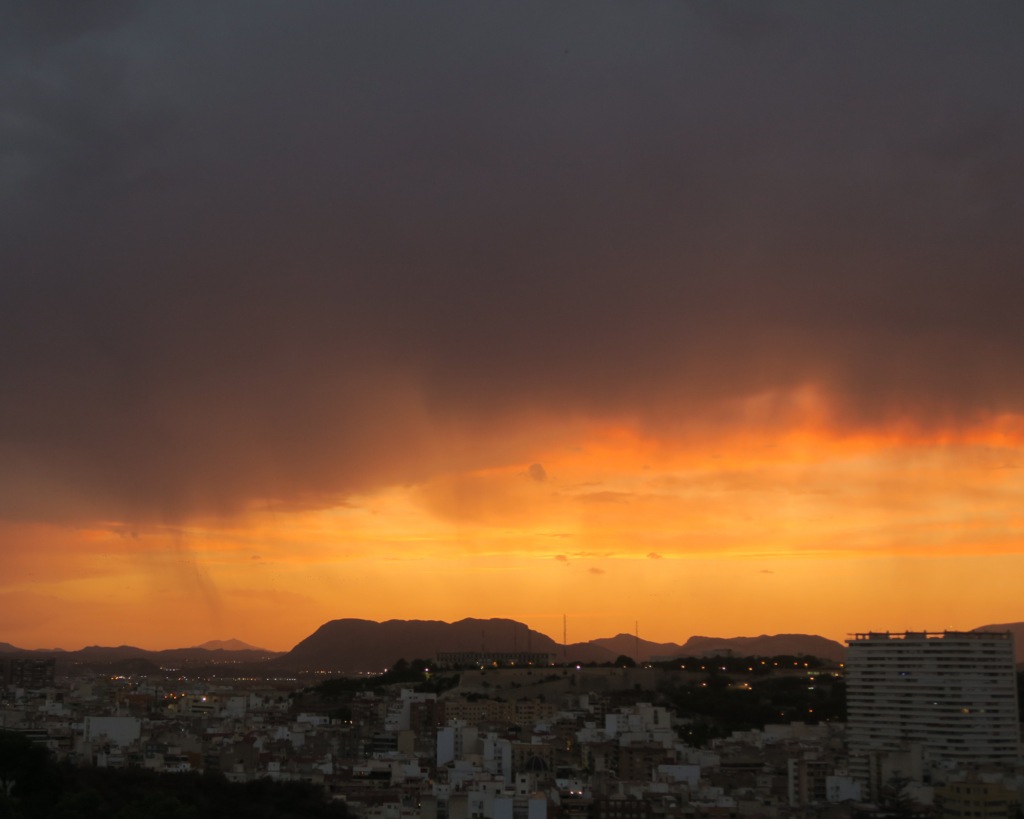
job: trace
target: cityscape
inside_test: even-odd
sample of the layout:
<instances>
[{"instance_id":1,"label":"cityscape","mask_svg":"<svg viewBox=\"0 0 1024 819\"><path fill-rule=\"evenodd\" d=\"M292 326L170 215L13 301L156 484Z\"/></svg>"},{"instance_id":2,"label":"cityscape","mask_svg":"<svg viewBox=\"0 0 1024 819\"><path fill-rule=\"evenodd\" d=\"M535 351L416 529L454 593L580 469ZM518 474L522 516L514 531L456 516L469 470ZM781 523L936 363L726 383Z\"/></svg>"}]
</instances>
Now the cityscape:
<instances>
[{"instance_id":1,"label":"cityscape","mask_svg":"<svg viewBox=\"0 0 1024 819\"><path fill-rule=\"evenodd\" d=\"M712 0L218 0L37 0L0 3L0 819L283 819L1023 819L1024 575L1024 3L906 0L896 3Z\"/></svg>"},{"instance_id":2,"label":"cityscape","mask_svg":"<svg viewBox=\"0 0 1024 819\"><path fill-rule=\"evenodd\" d=\"M1021 810L1024 783L1019 692L1024 675L1018 668L1013 629L963 632L857 632L839 656L742 654L743 641L725 640L698 656L620 656L596 662L583 646L514 650L495 641L510 621L471 620L456 624L430 623L436 640L470 630L494 646L440 652L434 657L397 658L390 667L340 673L329 669L330 647L273 656L248 648L199 648L179 653L172 667L103 648L70 656L13 650L0 654L2 769L9 804L40 803L56 814L75 799L56 788L34 793L25 764L28 748L45 749L52 763L109 776L171 776L190 785L168 787L173 807L186 815L198 781L306 787L319 808L357 819L494 819L705 817L917 817L1015 819ZM417 629L417 623L358 623L384 639L385 626ZM351 656L360 656L347 634Z\"/></svg>"}]
</instances>

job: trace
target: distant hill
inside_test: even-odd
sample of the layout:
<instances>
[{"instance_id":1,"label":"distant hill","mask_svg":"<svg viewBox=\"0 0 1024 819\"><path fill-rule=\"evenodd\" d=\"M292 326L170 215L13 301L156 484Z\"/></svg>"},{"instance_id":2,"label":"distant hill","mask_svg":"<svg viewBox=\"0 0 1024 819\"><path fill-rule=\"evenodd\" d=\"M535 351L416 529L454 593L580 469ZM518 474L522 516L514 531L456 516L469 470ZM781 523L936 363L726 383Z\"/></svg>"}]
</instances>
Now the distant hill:
<instances>
[{"instance_id":1,"label":"distant hill","mask_svg":"<svg viewBox=\"0 0 1024 819\"><path fill-rule=\"evenodd\" d=\"M61 655L65 653L63 649L24 649L5 642L0 642L0 653L6 654L29 655Z\"/></svg>"},{"instance_id":2,"label":"distant hill","mask_svg":"<svg viewBox=\"0 0 1024 819\"><path fill-rule=\"evenodd\" d=\"M1015 660L1018 664L1024 662L1024 622L1014 622L1016 623L986 625L971 630L975 632L1007 632L1013 633L1015 653Z\"/></svg>"},{"instance_id":3,"label":"distant hill","mask_svg":"<svg viewBox=\"0 0 1024 819\"><path fill-rule=\"evenodd\" d=\"M791 634L728 638L694 636L681 645L674 643L659 643L636 639L635 635L620 634L615 637L598 639L590 642L606 648L616 656L625 655L637 660L647 661L653 658L670 658L680 656L699 656L716 653L729 652L738 655L771 656L784 655L809 655L836 662L843 661L846 648L840 643L815 635Z\"/></svg>"},{"instance_id":4,"label":"distant hill","mask_svg":"<svg viewBox=\"0 0 1024 819\"><path fill-rule=\"evenodd\" d=\"M239 664L262 663L280 656L280 652L273 652L262 649L247 648L231 650L203 648L199 647L153 651L131 646L89 646L77 651L49 650L23 650L6 643L0 643L0 653L11 654L26 657L56 657L59 667L82 666L109 668L115 665L140 669L151 666L154 670L169 667L184 667L195 668L228 664Z\"/></svg>"},{"instance_id":5,"label":"distant hill","mask_svg":"<svg viewBox=\"0 0 1024 819\"><path fill-rule=\"evenodd\" d=\"M337 671L381 671L398 659L433 658L442 652L487 651L500 652L529 651L550 653L557 662L609 663L621 654L635 658L638 642L635 636L625 634L564 646L516 621L507 619L469 619L451 623L440 621L392 620L381 623L358 619L343 619L328 622L274 662L279 667L300 670L323 669ZM764 635L757 637L723 638L693 637L684 644L639 641L639 659L693 655L730 651L737 655L750 654L768 656L784 654L811 655L838 662L842 660L846 648L837 642L813 635Z\"/></svg>"},{"instance_id":6,"label":"distant hill","mask_svg":"<svg viewBox=\"0 0 1024 819\"><path fill-rule=\"evenodd\" d=\"M233 638L228 640L210 640L192 648L209 650L238 651L252 651L272 654L277 652L271 652L266 649L248 644L240 640Z\"/></svg>"},{"instance_id":7,"label":"distant hill","mask_svg":"<svg viewBox=\"0 0 1024 819\"><path fill-rule=\"evenodd\" d=\"M751 637L723 638L699 636L691 637L682 647L682 654L698 655L729 651L737 655L766 656L789 655L807 655L837 662L843 662L847 648L841 643L817 635L797 634L780 634Z\"/></svg>"},{"instance_id":8,"label":"distant hill","mask_svg":"<svg viewBox=\"0 0 1024 819\"><path fill-rule=\"evenodd\" d=\"M92 646L73 652L54 650L25 650L0 641L0 653L59 657L62 664L99 665L143 659L159 667L270 663L269 668L295 670L322 669L341 672L382 671L400 658L433 660L441 652L533 652L550 654L556 662L610 663L622 654L639 661L680 656L699 656L727 652L741 656L810 655L837 663L845 659L845 645L817 635L803 634L760 635L755 637L723 637L693 636L683 643L646 641L625 633L566 646L518 621L498 618L484 619L468 618L452 623L433 620L392 620L381 622L359 619L337 619L324 624L285 654L255 647L238 639L212 640L190 648L150 651L132 646ZM973 631L1011 631L1015 637L1017 662L1024 662L1024 622L980 626Z\"/></svg>"},{"instance_id":9,"label":"distant hill","mask_svg":"<svg viewBox=\"0 0 1024 819\"><path fill-rule=\"evenodd\" d=\"M620 655L593 641L580 643L574 643L564 646L556 643L556 648L554 654L554 661L558 663L563 662L592 663L611 663Z\"/></svg>"},{"instance_id":10,"label":"distant hill","mask_svg":"<svg viewBox=\"0 0 1024 819\"><path fill-rule=\"evenodd\" d=\"M68 659L72 662L84 663L91 662L106 663L148 656L156 654L137 647L124 645L118 646L104 646L92 645L73 652L68 652Z\"/></svg>"},{"instance_id":11,"label":"distant hill","mask_svg":"<svg viewBox=\"0 0 1024 819\"><path fill-rule=\"evenodd\" d=\"M844 661L846 649L842 643L812 634L786 634L733 637L694 636L682 643L648 641L626 633L565 646L515 620L499 618L484 619L468 618L452 623L433 620L391 620L383 622L350 618L326 622L287 653L277 653L254 647L238 639L212 640L195 647L152 652L130 646L108 647L91 646L76 652L66 652L63 657L69 662L98 664L141 658L160 666L271 662L270 667L294 670L323 669L342 672L382 671L400 658L434 659L441 652L483 651L548 653L558 662L608 663L622 654L643 662L659 657L698 656L727 652L741 656L809 655L835 662ZM1024 662L1024 623L983 625L973 631L1011 631L1015 637L1017 662ZM5 643L0 643L0 652L29 653Z\"/></svg>"},{"instance_id":12,"label":"distant hill","mask_svg":"<svg viewBox=\"0 0 1024 819\"><path fill-rule=\"evenodd\" d=\"M636 635L621 633L614 637L593 639L590 644L602 647L608 650L614 659L622 655L628 656L636 661L648 661L653 658L681 656L682 647L675 643L659 643L636 638Z\"/></svg>"},{"instance_id":13,"label":"distant hill","mask_svg":"<svg viewBox=\"0 0 1024 819\"><path fill-rule=\"evenodd\" d=\"M513 620L468 618L454 623L418 620L392 620L381 622L358 619L341 619L327 622L274 663L283 667L307 669L320 668L345 671L382 671L398 659L433 658L443 652L474 651L492 651L499 652L524 651L560 653L562 648L549 637Z\"/></svg>"}]
</instances>

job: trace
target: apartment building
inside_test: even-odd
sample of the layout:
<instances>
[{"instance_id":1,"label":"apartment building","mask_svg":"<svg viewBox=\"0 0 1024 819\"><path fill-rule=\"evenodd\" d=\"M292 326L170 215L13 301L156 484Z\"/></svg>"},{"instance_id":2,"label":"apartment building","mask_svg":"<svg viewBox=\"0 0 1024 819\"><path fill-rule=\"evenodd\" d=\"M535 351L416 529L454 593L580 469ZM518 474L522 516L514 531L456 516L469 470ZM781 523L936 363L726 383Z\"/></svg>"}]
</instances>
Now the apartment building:
<instances>
[{"instance_id":1,"label":"apartment building","mask_svg":"<svg viewBox=\"0 0 1024 819\"><path fill-rule=\"evenodd\" d=\"M1013 638L1011 633L948 632L858 633L849 641L846 663L850 773L874 795L894 776L927 780L929 768L937 764L957 763L966 766L1015 762L1019 756L1020 740Z\"/></svg>"}]
</instances>

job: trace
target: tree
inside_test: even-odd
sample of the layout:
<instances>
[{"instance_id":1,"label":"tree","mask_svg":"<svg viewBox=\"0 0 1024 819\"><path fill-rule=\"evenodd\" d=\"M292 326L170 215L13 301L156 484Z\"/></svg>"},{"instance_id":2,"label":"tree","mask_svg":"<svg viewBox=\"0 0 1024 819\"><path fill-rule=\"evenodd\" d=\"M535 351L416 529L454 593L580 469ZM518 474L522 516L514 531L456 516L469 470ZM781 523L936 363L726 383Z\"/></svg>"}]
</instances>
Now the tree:
<instances>
[{"instance_id":1,"label":"tree","mask_svg":"<svg viewBox=\"0 0 1024 819\"><path fill-rule=\"evenodd\" d=\"M880 794L879 805L883 814L901 819L908 819L916 814L915 804L907 789L911 781L908 777L894 776L887 781Z\"/></svg>"},{"instance_id":2,"label":"tree","mask_svg":"<svg viewBox=\"0 0 1024 819\"><path fill-rule=\"evenodd\" d=\"M0 793L15 796L45 775L48 759L46 750L18 732L0 731Z\"/></svg>"}]
</instances>

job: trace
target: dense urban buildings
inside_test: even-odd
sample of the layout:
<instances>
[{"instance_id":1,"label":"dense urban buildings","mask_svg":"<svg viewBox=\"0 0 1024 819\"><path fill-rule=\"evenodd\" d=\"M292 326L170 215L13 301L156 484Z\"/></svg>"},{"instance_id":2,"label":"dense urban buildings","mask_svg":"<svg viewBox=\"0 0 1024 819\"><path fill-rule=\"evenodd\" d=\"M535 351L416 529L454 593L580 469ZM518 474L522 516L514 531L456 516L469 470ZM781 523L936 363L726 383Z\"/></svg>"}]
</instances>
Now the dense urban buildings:
<instances>
[{"instance_id":1,"label":"dense urban buildings","mask_svg":"<svg viewBox=\"0 0 1024 819\"><path fill-rule=\"evenodd\" d=\"M858 634L850 643L846 665L806 656L691 656L663 663L528 665L513 662L444 669L439 659L393 662L386 672L337 676L308 671L223 663L205 668L114 662L97 666L57 661L57 675L28 673L32 665L7 663L13 682L0 687L0 741L17 748L11 737L45 748L66 770L129 769L162 774L211 774L202 781L301 783L352 819L1019 819L1024 771L1020 764L1012 642L1008 634ZM24 805L36 796L11 789L12 806ZM179 789L174 799L193 798Z\"/></svg>"},{"instance_id":2,"label":"dense urban buildings","mask_svg":"<svg viewBox=\"0 0 1024 819\"><path fill-rule=\"evenodd\" d=\"M927 781L937 765L1004 765L1015 762L1021 752L1013 639L1010 633L964 632L857 633L849 643L846 667L848 707L848 737L851 774L875 795L895 776Z\"/></svg>"},{"instance_id":3,"label":"dense urban buildings","mask_svg":"<svg viewBox=\"0 0 1024 819\"><path fill-rule=\"evenodd\" d=\"M53 685L55 676L55 661L53 657L39 658L11 657L0 657L0 689L9 686L16 686L24 688L35 689Z\"/></svg>"}]
</instances>

